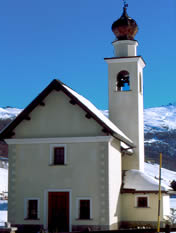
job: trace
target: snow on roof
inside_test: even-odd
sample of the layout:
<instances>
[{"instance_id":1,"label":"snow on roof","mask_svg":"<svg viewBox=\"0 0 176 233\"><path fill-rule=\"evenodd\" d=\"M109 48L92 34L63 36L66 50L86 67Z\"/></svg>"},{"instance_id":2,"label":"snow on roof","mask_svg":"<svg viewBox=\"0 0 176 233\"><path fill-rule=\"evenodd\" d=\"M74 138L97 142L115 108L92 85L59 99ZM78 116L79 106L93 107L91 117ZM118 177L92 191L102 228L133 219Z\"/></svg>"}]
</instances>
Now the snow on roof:
<instances>
[{"instance_id":1,"label":"snow on roof","mask_svg":"<svg viewBox=\"0 0 176 233\"><path fill-rule=\"evenodd\" d=\"M138 191L158 191L159 187L159 180L155 179L152 177L141 171L133 169L134 170L129 170L125 172L124 181L123 180L124 184L123 189L128 189ZM162 183L161 186L161 191L168 191L173 189L167 185Z\"/></svg>"},{"instance_id":2,"label":"snow on roof","mask_svg":"<svg viewBox=\"0 0 176 233\"><path fill-rule=\"evenodd\" d=\"M169 170L165 168L161 168L161 183L167 185L165 186L170 186L171 182L174 180L176 180L176 172L174 171ZM144 163L144 170L146 174L158 180L159 178L159 166L158 164L154 164L147 162L149 163Z\"/></svg>"},{"instance_id":3,"label":"snow on roof","mask_svg":"<svg viewBox=\"0 0 176 233\"><path fill-rule=\"evenodd\" d=\"M124 142L131 146L134 146L133 142L113 123L99 110L88 100L84 97L79 94L67 86L63 84L61 85L65 88L76 98L83 104L93 113L104 123L115 133L118 138L119 138Z\"/></svg>"}]
</instances>

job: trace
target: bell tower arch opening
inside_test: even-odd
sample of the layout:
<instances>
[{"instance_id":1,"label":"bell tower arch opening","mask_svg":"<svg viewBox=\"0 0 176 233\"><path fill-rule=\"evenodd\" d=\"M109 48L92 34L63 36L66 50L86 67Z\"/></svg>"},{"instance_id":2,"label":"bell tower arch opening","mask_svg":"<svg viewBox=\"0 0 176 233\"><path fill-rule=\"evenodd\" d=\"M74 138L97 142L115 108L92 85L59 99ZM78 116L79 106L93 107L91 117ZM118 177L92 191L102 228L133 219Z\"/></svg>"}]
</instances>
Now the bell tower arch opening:
<instances>
[{"instance_id":1,"label":"bell tower arch opening","mask_svg":"<svg viewBox=\"0 0 176 233\"><path fill-rule=\"evenodd\" d=\"M128 71L124 70L120 71L117 75L117 83L116 81L117 85L117 91L130 91L130 75Z\"/></svg>"}]
</instances>

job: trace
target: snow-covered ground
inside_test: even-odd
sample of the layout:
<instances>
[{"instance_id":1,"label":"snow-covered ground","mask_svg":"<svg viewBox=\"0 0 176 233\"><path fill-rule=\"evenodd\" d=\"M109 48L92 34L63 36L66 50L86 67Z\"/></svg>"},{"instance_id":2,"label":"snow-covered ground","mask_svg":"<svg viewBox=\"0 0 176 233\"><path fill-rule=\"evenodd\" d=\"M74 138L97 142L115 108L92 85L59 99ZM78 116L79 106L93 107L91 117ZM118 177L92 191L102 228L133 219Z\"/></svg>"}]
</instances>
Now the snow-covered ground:
<instances>
[{"instance_id":1,"label":"snow-covered ground","mask_svg":"<svg viewBox=\"0 0 176 233\"><path fill-rule=\"evenodd\" d=\"M0 168L0 193L8 191L8 169L2 168ZM4 226L4 222L8 221L7 220L7 208L8 202L5 200L0 200L0 226Z\"/></svg>"},{"instance_id":2,"label":"snow-covered ground","mask_svg":"<svg viewBox=\"0 0 176 233\"><path fill-rule=\"evenodd\" d=\"M166 186L170 186L170 183L174 180L176 180L176 172L174 171L169 170L164 168L162 168L161 171L161 179L162 177L161 183ZM157 164L145 163L144 166L144 170L146 174L156 179L157 180L159 180L159 165Z\"/></svg>"},{"instance_id":3,"label":"snow-covered ground","mask_svg":"<svg viewBox=\"0 0 176 233\"><path fill-rule=\"evenodd\" d=\"M4 192L8 191L8 170L3 168L0 168L0 192L1 194L4 190Z\"/></svg>"}]
</instances>

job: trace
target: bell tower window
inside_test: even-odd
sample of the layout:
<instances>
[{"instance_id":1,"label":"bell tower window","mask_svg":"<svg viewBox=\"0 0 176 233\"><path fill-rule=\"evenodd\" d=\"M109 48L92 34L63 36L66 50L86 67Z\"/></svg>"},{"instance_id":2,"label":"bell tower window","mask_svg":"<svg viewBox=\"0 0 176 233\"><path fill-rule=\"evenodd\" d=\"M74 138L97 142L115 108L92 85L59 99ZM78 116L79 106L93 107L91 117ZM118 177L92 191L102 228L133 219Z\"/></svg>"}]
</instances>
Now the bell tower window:
<instances>
[{"instance_id":1,"label":"bell tower window","mask_svg":"<svg viewBox=\"0 0 176 233\"><path fill-rule=\"evenodd\" d=\"M117 76L117 91L129 91L130 89L130 76L128 71L124 70L123 70L119 72Z\"/></svg>"}]
</instances>

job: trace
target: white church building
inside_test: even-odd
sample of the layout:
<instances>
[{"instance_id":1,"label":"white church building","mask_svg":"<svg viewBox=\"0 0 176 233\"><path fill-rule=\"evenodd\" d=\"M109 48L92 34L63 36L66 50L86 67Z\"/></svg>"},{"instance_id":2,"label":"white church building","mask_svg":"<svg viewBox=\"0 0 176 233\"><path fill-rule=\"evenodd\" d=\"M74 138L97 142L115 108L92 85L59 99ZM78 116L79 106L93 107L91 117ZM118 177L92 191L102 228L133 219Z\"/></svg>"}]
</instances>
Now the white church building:
<instances>
[{"instance_id":1,"label":"white church building","mask_svg":"<svg viewBox=\"0 0 176 233\"><path fill-rule=\"evenodd\" d=\"M137 55L137 49L138 43L134 38L138 30L136 22L127 15L127 7L125 4L122 16L112 24L112 29L117 39L113 42L114 50L114 57L105 58L108 68L109 92L109 119L105 116L90 102L59 80L54 80L20 113L16 119L1 132L0 137L9 145L9 187L8 222L22 230L31 227L42 227L50 232L57 231L67 232L83 230L87 228L94 230L112 230L120 227L143 226L156 226L158 210L158 181L144 173L144 134L143 111L143 70L145 63L142 57ZM164 217L169 214L169 187L162 186L161 213L161 222L164 222Z\"/></svg>"}]
</instances>

